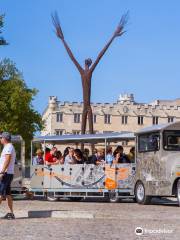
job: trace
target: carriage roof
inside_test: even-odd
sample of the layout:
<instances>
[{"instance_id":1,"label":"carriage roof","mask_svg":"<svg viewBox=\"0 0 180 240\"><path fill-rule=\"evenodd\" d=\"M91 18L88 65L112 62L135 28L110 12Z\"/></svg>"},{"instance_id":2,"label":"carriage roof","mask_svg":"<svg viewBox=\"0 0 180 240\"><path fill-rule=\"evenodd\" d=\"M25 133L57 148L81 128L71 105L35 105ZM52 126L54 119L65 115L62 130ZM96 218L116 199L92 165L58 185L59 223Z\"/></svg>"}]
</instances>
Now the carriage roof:
<instances>
[{"instance_id":1,"label":"carriage roof","mask_svg":"<svg viewBox=\"0 0 180 240\"><path fill-rule=\"evenodd\" d=\"M58 135L53 136L53 135L40 136L34 137L33 142L61 142L66 143L71 142L75 143L84 142L93 143L98 142L111 141L109 140L116 141L131 140L135 139L135 137L134 133L130 132L116 132L118 133L114 133L92 134L72 135L64 135L56 136Z\"/></svg>"},{"instance_id":2,"label":"carriage roof","mask_svg":"<svg viewBox=\"0 0 180 240\"><path fill-rule=\"evenodd\" d=\"M180 130L180 122L172 122L174 123L161 124L155 125L148 127L140 129L138 132L135 133L138 135L144 133L152 132L163 131L163 130L172 128L173 130L173 128L178 126Z\"/></svg>"}]
</instances>

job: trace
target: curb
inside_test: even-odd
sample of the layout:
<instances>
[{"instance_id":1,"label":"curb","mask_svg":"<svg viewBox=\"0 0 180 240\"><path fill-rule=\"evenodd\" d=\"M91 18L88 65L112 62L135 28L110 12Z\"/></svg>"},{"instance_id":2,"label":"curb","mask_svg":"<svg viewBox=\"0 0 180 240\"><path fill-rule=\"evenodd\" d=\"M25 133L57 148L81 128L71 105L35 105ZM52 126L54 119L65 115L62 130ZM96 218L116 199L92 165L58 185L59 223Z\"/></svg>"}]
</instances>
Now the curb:
<instances>
[{"instance_id":1,"label":"curb","mask_svg":"<svg viewBox=\"0 0 180 240\"><path fill-rule=\"evenodd\" d=\"M81 211L70 211L66 210L62 211L52 210L42 210L38 211L15 211L15 215L16 219L20 218L50 218L71 219L93 219L95 218L95 214L91 212ZM0 214L0 218L2 218L6 213L4 212Z\"/></svg>"}]
</instances>

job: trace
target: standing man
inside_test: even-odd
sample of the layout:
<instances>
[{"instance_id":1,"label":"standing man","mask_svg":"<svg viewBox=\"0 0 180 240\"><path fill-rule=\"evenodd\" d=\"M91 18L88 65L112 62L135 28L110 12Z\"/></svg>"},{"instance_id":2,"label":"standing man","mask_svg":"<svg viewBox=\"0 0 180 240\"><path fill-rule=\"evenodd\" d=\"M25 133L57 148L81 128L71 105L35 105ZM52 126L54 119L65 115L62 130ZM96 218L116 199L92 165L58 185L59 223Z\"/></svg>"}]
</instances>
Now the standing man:
<instances>
[{"instance_id":1,"label":"standing man","mask_svg":"<svg viewBox=\"0 0 180 240\"><path fill-rule=\"evenodd\" d=\"M6 197L9 209L10 209L10 212L5 215L4 218L7 219L15 219L15 217L13 211L13 202L11 194L11 183L13 179L14 169L16 155L14 147L11 142L11 134L7 132L3 132L0 136L1 140L1 143L4 147L1 154L0 161L0 205L4 197Z\"/></svg>"}]
</instances>

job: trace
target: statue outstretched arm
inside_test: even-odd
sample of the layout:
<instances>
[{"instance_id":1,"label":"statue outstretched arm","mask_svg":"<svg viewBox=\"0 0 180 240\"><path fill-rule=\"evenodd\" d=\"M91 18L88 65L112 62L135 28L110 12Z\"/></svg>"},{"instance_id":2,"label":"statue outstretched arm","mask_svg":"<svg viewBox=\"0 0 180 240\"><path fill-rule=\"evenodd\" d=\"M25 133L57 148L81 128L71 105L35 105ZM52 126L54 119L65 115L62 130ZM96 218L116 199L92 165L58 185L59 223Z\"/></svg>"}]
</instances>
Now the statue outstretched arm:
<instances>
[{"instance_id":1,"label":"statue outstretched arm","mask_svg":"<svg viewBox=\"0 0 180 240\"><path fill-rule=\"evenodd\" d=\"M115 37L113 36L105 46L99 54L97 58L90 69L91 72L93 72L101 59L109 47L113 41Z\"/></svg>"},{"instance_id":2,"label":"statue outstretched arm","mask_svg":"<svg viewBox=\"0 0 180 240\"><path fill-rule=\"evenodd\" d=\"M70 58L77 68L80 73L82 73L83 69L78 62L74 56L72 52L64 38L63 32L61 28L58 16L56 12L54 13L56 14L52 15L53 24L55 28L57 37L62 41L65 48Z\"/></svg>"},{"instance_id":3,"label":"statue outstretched arm","mask_svg":"<svg viewBox=\"0 0 180 240\"><path fill-rule=\"evenodd\" d=\"M99 54L97 58L91 68L90 69L92 73L96 67L103 56L113 41L116 37L120 37L121 36L125 33L124 28L127 23L128 19L128 12L122 16L117 28L114 33L110 40L108 42Z\"/></svg>"},{"instance_id":4,"label":"statue outstretched arm","mask_svg":"<svg viewBox=\"0 0 180 240\"><path fill-rule=\"evenodd\" d=\"M71 50L65 40L63 40L63 43L66 49L69 56L77 68L80 73L82 73L83 69L75 58Z\"/></svg>"}]
</instances>

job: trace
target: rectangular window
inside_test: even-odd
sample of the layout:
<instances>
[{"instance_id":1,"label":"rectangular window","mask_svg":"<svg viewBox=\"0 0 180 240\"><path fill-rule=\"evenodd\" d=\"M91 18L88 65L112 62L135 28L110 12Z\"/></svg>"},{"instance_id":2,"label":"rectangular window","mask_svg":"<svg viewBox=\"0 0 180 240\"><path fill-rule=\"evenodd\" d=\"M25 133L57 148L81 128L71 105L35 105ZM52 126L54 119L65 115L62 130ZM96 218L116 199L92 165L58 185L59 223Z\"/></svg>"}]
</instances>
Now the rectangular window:
<instances>
[{"instance_id":1,"label":"rectangular window","mask_svg":"<svg viewBox=\"0 0 180 240\"><path fill-rule=\"evenodd\" d=\"M174 117L168 117L168 123L174 122Z\"/></svg>"},{"instance_id":2,"label":"rectangular window","mask_svg":"<svg viewBox=\"0 0 180 240\"><path fill-rule=\"evenodd\" d=\"M74 130L71 132L75 135L79 135L80 134L80 130Z\"/></svg>"},{"instance_id":3,"label":"rectangular window","mask_svg":"<svg viewBox=\"0 0 180 240\"><path fill-rule=\"evenodd\" d=\"M63 130L57 129L55 131L55 135L63 135Z\"/></svg>"},{"instance_id":4,"label":"rectangular window","mask_svg":"<svg viewBox=\"0 0 180 240\"><path fill-rule=\"evenodd\" d=\"M128 141L122 141L122 146L127 146L128 145Z\"/></svg>"},{"instance_id":5,"label":"rectangular window","mask_svg":"<svg viewBox=\"0 0 180 240\"><path fill-rule=\"evenodd\" d=\"M104 123L106 124L110 124L111 122L111 115L109 114L105 114L104 117Z\"/></svg>"},{"instance_id":6,"label":"rectangular window","mask_svg":"<svg viewBox=\"0 0 180 240\"><path fill-rule=\"evenodd\" d=\"M178 130L166 130L165 132L164 130L163 137L163 146L165 150L172 151L180 151L180 131Z\"/></svg>"},{"instance_id":7,"label":"rectangular window","mask_svg":"<svg viewBox=\"0 0 180 240\"><path fill-rule=\"evenodd\" d=\"M138 125L143 125L143 116L138 116Z\"/></svg>"},{"instance_id":8,"label":"rectangular window","mask_svg":"<svg viewBox=\"0 0 180 240\"><path fill-rule=\"evenodd\" d=\"M157 116L153 116L152 120L152 124L155 125L159 124L158 123L159 118Z\"/></svg>"},{"instance_id":9,"label":"rectangular window","mask_svg":"<svg viewBox=\"0 0 180 240\"><path fill-rule=\"evenodd\" d=\"M97 119L97 115L93 115L93 122L96 123Z\"/></svg>"},{"instance_id":10,"label":"rectangular window","mask_svg":"<svg viewBox=\"0 0 180 240\"><path fill-rule=\"evenodd\" d=\"M57 113L56 114L56 122L63 122L63 113L59 112Z\"/></svg>"},{"instance_id":11,"label":"rectangular window","mask_svg":"<svg viewBox=\"0 0 180 240\"><path fill-rule=\"evenodd\" d=\"M103 133L107 134L112 133L114 132L112 131L103 131Z\"/></svg>"},{"instance_id":12,"label":"rectangular window","mask_svg":"<svg viewBox=\"0 0 180 240\"><path fill-rule=\"evenodd\" d=\"M128 121L128 116L122 116L122 124L126 125Z\"/></svg>"},{"instance_id":13,"label":"rectangular window","mask_svg":"<svg viewBox=\"0 0 180 240\"><path fill-rule=\"evenodd\" d=\"M160 137L159 133L156 132L154 133L151 132L151 133L140 135L139 134L138 141L138 151L141 152L148 152L155 151L159 150L160 142Z\"/></svg>"},{"instance_id":14,"label":"rectangular window","mask_svg":"<svg viewBox=\"0 0 180 240\"><path fill-rule=\"evenodd\" d=\"M80 114L78 113L74 113L74 123L80 123Z\"/></svg>"}]
</instances>

